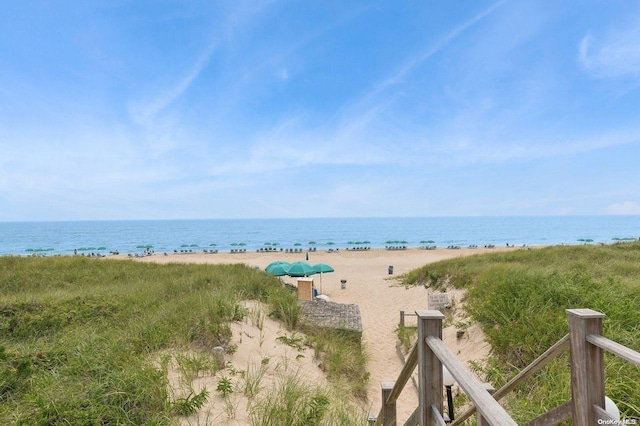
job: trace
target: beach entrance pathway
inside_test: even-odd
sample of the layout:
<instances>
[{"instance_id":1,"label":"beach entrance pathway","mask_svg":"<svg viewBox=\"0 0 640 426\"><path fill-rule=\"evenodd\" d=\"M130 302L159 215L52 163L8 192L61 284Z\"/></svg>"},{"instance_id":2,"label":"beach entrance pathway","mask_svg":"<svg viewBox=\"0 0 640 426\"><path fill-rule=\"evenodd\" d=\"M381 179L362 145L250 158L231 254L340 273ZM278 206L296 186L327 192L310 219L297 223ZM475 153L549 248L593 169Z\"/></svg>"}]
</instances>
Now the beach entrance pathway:
<instances>
[{"instance_id":1,"label":"beach entrance pathway","mask_svg":"<svg viewBox=\"0 0 640 426\"><path fill-rule=\"evenodd\" d=\"M323 277L323 292L331 301L339 304L356 305L359 309L362 331L362 341L369 357L368 368L371 375L368 396L372 411L376 412L380 407L380 383L396 379L404 364L396 352L397 335L396 330L399 324L399 311L409 312L427 309L429 291L423 287L413 287L406 289L398 284L397 277L426 264L450 258L490 251L483 248L476 249L452 250L441 249L431 250L412 249L393 251L386 250L346 251L332 252L320 251L309 253L310 263L328 263L336 271ZM242 263L262 269L277 259L291 263L305 259L305 253L259 252L231 254L220 253L215 256L198 253L181 256L151 256L135 260L146 262L169 263L173 262L219 264ZM485 360L489 348L482 342L480 330L473 335L470 328L467 332L470 338L456 340L455 331L445 329L443 333L444 341L464 364L470 359ZM413 386L406 386L397 403L398 419L404 421L409 417L415 407L417 394ZM295 286L295 278L283 277L283 281ZM389 266L394 266L394 275L388 275ZM342 289L341 280L346 280L346 285Z\"/></svg>"}]
</instances>

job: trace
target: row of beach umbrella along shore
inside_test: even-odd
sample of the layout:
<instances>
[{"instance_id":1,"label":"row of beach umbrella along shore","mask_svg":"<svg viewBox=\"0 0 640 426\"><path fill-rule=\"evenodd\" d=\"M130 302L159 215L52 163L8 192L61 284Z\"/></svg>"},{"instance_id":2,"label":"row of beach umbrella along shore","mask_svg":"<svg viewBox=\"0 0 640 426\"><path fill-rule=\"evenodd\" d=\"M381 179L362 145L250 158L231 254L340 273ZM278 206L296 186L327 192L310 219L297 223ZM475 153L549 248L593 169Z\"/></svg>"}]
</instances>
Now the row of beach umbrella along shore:
<instances>
[{"instance_id":1,"label":"row of beach umbrella along shore","mask_svg":"<svg viewBox=\"0 0 640 426\"><path fill-rule=\"evenodd\" d=\"M209 248L215 248L219 245L213 243L203 247L198 244L181 244L179 248L183 250ZM95 246L86 247L82 246L73 250L79 252L104 251L108 248L104 246L94 247ZM28 248L24 251L28 253L32 253L51 252L57 250L51 247L45 248ZM281 244L277 242L265 242L264 245L265 249L278 250ZM348 241L347 246L357 246L371 244L371 242L367 240L363 241ZM150 250L155 247L151 244L138 244L135 249ZM234 248L239 247L246 247L247 243L241 242L239 243L235 242L228 245ZM388 240L386 244L407 244L407 241ZM310 241L306 244L310 246L315 246L319 244L314 241ZM326 243L322 245L333 246L337 244L331 241ZM295 242L292 247L301 247L303 243ZM427 241L421 241L421 243L426 243ZM429 241L431 243L434 241Z\"/></svg>"},{"instance_id":2,"label":"row of beach umbrella along shore","mask_svg":"<svg viewBox=\"0 0 640 426\"><path fill-rule=\"evenodd\" d=\"M181 251L191 251L195 249L212 250L217 250L218 244L213 243L203 246L196 244L180 244ZM262 248L257 249L261 251L283 251L279 242L265 242ZM86 247L82 246L73 250L75 252L99 252L107 250L106 246L93 247L95 246ZM25 252L34 254L38 253L43 254L60 250L50 247L43 248L27 248ZM357 241L349 241L346 243L347 247L353 247L356 249L373 244L369 240ZM385 243L387 248L396 246L405 247L411 243L406 240L387 240ZM332 247L337 244L333 241L318 243L315 241L308 241L308 246L314 249L319 245ZM613 237L611 241L616 242L633 241L639 239L635 237ZM141 249L146 251L150 251L155 247L151 244L138 244L135 249ZM422 240L418 242L422 245L432 245L427 248L435 248L435 240ZM241 242L234 242L228 245L235 249L238 247L243 248L247 246L247 243ZM577 238L578 243L591 243L595 241L590 238ZM290 245L297 248L304 244L296 242Z\"/></svg>"}]
</instances>

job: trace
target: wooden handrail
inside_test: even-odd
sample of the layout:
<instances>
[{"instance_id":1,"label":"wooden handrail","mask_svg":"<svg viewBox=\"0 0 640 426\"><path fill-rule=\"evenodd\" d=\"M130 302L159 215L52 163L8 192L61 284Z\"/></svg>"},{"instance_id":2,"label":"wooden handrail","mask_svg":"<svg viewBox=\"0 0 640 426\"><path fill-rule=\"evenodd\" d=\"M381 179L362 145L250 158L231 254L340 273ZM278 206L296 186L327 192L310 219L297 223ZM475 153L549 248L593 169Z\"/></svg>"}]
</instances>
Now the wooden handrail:
<instances>
[{"instance_id":1,"label":"wooden handrail","mask_svg":"<svg viewBox=\"0 0 640 426\"><path fill-rule=\"evenodd\" d=\"M419 408L418 406L404 424L404 426L415 426L419 425L420 406Z\"/></svg>"},{"instance_id":2,"label":"wooden handrail","mask_svg":"<svg viewBox=\"0 0 640 426\"><path fill-rule=\"evenodd\" d=\"M566 420L571 419L572 415L573 405L573 400L569 400L563 404L543 414L535 419L527 423L523 426L543 426L554 425L558 423Z\"/></svg>"},{"instance_id":3,"label":"wooden handrail","mask_svg":"<svg viewBox=\"0 0 640 426\"><path fill-rule=\"evenodd\" d=\"M382 406L377 417L375 425L380 426L382 421L383 405L395 402L398 398L414 371L417 365L418 357L417 345L414 345L405 364L398 377L393 387L393 388L386 401L382 401Z\"/></svg>"},{"instance_id":4,"label":"wooden handrail","mask_svg":"<svg viewBox=\"0 0 640 426\"><path fill-rule=\"evenodd\" d=\"M528 422L526 426L545 426L571 419L575 426L592 426L596 420L614 420L605 410L604 379L604 350L640 367L640 353L602 336L602 324L605 314L589 309L567 309L569 333L557 342L492 395L462 364L442 341L442 323L444 316L441 312L432 310L416 311L418 318L418 340L398 378L398 382L382 382L383 406L375 424L396 425L396 401L417 366L419 367L419 406L408 419L404 426L415 426L423 423L427 426L442 426L444 422L442 394L443 381L441 367L445 366L463 391L467 394L474 406L453 422L450 426L458 426L476 412L479 425L516 426L515 422L498 402L502 398L569 348L571 352L571 390L572 396L570 400Z\"/></svg>"},{"instance_id":5,"label":"wooden handrail","mask_svg":"<svg viewBox=\"0 0 640 426\"><path fill-rule=\"evenodd\" d=\"M540 370L550 362L556 358L569 348L569 334L567 334L530 364L494 393L493 398L498 401L518 386L522 382ZM457 418L450 425L455 426L459 425L468 418L472 416L476 411L476 407L474 406L468 410Z\"/></svg>"},{"instance_id":6,"label":"wooden handrail","mask_svg":"<svg viewBox=\"0 0 640 426\"><path fill-rule=\"evenodd\" d=\"M392 391L391 392L387 401L387 403L395 402L397 400L409 379L410 379L417 365L418 357L417 345L414 345L409 355L403 368L400 373Z\"/></svg>"},{"instance_id":7,"label":"wooden handrail","mask_svg":"<svg viewBox=\"0 0 640 426\"><path fill-rule=\"evenodd\" d=\"M440 412L436 407L432 405L431 408L433 413L435 426L446 426L446 423L443 417Z\"/></svg>"},{"instance_id":8,"label":"wooden handrail","mask_svg":"<svg viewBox=\"0 0 640 426\"><path fill-rule=\"evenodd\" d=\"M405 317L408 316L418 316L414 313L408 313L403 310L401 310L400 313L400 326L403 327L405 326Z\"/></svg>"},{"instance_id":9,"label":"wooden handrail","mask_svg":"<svg viewBox=\"0 0 640 426\"><path fill-rule=\"evenodd\" d=\"M609 413L602 408L596 405L593 405L592 408L594 412L599 419L606 420L616 421Z\"/></svg>"},{"instance_id":10,"label":"wooden handrail","mask_svg":"<svg viewBox=\"0 0 640 426\"><path fill-rule=\"evenodd\" d=\"M426 343L437 357L447 368L459 385L467 394L476 406L476 408L491 425L510 426L508 425L517 426L517 424L497 401L488 393L483 385L479 382L473 376L444 344L441 339L429 335L425 340Z\"/></svg>"},{"instance_id":11,"label":"wooden handrail","mask_svg":"<svg viewBox=\"0 0 640 426\"><path fill-rule=\"evenodd\" d=\"M415 426L419 425L419 415L420 413L418 406L404 424L404 426ZM434 415L435 421L437 424L437 426L447 426L446 421L444 418L434 405L430 408L432 408Z\"/></svg>"},{"instance_id":12,"label":"wooden handrail","mask_svg":"<svg viewBox=\"0 0 640 426\"><path fill-rule=\"evenodd\" d=\"M630 362L640 367L640 353L607 338L603 336L594 334L590 334L586 336L586 340L590 343L613 354Z\"/></svg>"}]
</instances>

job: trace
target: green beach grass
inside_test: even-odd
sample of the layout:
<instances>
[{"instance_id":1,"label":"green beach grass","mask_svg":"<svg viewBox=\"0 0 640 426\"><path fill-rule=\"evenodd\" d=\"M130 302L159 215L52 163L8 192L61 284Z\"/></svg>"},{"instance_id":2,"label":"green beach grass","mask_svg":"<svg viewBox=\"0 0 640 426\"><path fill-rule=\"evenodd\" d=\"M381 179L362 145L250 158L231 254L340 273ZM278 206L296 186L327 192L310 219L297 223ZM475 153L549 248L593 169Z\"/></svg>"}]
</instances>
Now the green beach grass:
<instances>
[{"instance_id":1,"label":"green beach grass","mask_svg":"<svg viewBox=\"0 0 640 426\"><path fill-rule=\"evenodd\" d=\"M206 353L216 346L224 346L228 352L234 351L229 322L242 320L248 313L241 301L258 300L267 304L270 314L291 329L296 327L299 313L296 295L275 279L256 269L240 265L203 265L175 264L163 265L117 260L102 260L76 257L34 258L0 257L0 424L48 425L59 424L88 425L100 424L177 425L180 417L195 412L215 389L174 400L168 388L167 362L157 362L163 353L174 351L179 354L191 349ZM366 387L366 359L360 344L337 333L309 335L327 370L328 376L357 401ZM349 417L353 424L366 423L361 409L344 401L329 408L326 403L328 391L308 387L291 378L282 377L300 400L299 411L304 419L313 419L314 424L333 424L333 419ZM288 397L279 387L272 394L261 395L257 406L265 416L273 416L269 402ZM190 360L190 369L214 371L221 368L209 359ZM286 413L278 413L281 423L268 422L264 424L301 424L302 420L286 419ZM262 419L253 417L254 424L262 424Z\"/></svg>"},{"instance_id":2,"label":"green beach grass","mask_svg":"<svg viewBox=\"0 0 640 426\"><path fill-rule=\"evenodd\" d=\"M427 265L402 277L405 285L422 285L442 290L448 285L467 289L466 310L472 319L481 323L493 353L485 366L475 365L476 370L497 389L505 383L568 332L566 308L589 308L605 314L604 336L640 352L640 242L605 245L556 246L526 250L518 250L453 259ZM567 354L527 381L507 399L507 410L519 424L532 419L570 399L570 374ZM605 354L606 395L615 401L624 417L640 417L640 368L611 355Z\"/></svg>"},{"instance_id":3,"label":"green beach grass","mask_svg":"<svg viewBox=\"0 0 640 426\"><path fill-rule=\"evenodd\" d=\"M269 314L293 330L299 328L296 293L257 269L239 265L159 264L71 257L37 258L0 257L0 424L87 424L125 424L172 425L197 410L211 394L224 392L224 383L217 388L176 398L168 388L166 353L209 352L215 345L234 351L229 323L250 316L242 301L257 300L268 305ZM402 277L403 283L444 289L450 285L467 289L466 308L472 320L480 321L494 351L486 364L472 367L497 388L568 332L565 308L590 308L605 313L604 335L635 350L640 350L640 242L609 245L560 246L463 257L424 266ZM367 424L361 403L367 387L366 352L351 334L303 329L326 371L333 389L307 385L295 375L283 375L275 388L260 393L260 370L246 372L249 379L243 392L254 397L251 424L321 424ZM568 356L563 356L530 379L506 400L508 410L520 424L570 399ZM640 369L613 356L606 356L606 392L627 417L640 415ZM223 369L210 358L200 356L179 361L186 377Z\"/></svg>"}]
</instances>

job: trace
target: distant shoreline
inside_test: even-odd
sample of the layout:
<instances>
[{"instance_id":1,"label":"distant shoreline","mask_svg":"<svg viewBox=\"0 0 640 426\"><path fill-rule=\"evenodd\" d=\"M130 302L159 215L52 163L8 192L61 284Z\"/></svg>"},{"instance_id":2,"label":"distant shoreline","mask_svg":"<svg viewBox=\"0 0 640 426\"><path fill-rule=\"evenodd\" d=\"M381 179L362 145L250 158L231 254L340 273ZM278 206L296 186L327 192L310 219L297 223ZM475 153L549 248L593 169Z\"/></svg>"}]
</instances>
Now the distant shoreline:
<instances>
[{"instance_id":1,"label":"distant shoreline","mask_svg":"<svg viewBox=\"0 0 640 426\"><path fill-rule=\"evenodd\" d=\"M422 253L461 252L467 254L475 254L483 252L494 252L523 249L547 247L551 245L522 245L492 246L483 247L475 246L465 247L457 246L424 248L420 247L390 248L345 249L315 250L302 249L298 251L290 250L280 250L268 251L264 250L224 251L217 250L174 252L124 253L79 252L75 254L63 254L59 253L51 254L42 253L8 254L0 255L6 257L80 257L112 259L144 259L162 257L177 258L188 257L219 257L240 258L255 255L283 256L314 254L325 253L329 255L379 253L394 253L398 254L409 253ZM563 246L568 244L557 244Z\"/></svg>"},{"instance_id":2,"label":"distant shoreline","mask_svg":"<svg viewBox=\"0 0 640 426\"><path fill-rule=\"evenodd\" d=\"M112 252L141 255L146 248L161 253L185 250L229 252L236 249L250 251L273 248L280 251L315 248L316 250L361 248L382 249L386 246L406 246L410 248L433 246L444 248L451 246L461 247L493 245L499 247L507 245L527 246L592 243L610 243L622 240L637 240L640 235L640 216L581 216L517 217L444 217L311 219L252 219L139 221L18 222L0 222L0 255L27 255L34 254L51 255L80 253L106 255Z\"/></svg>"}]
</instances>

